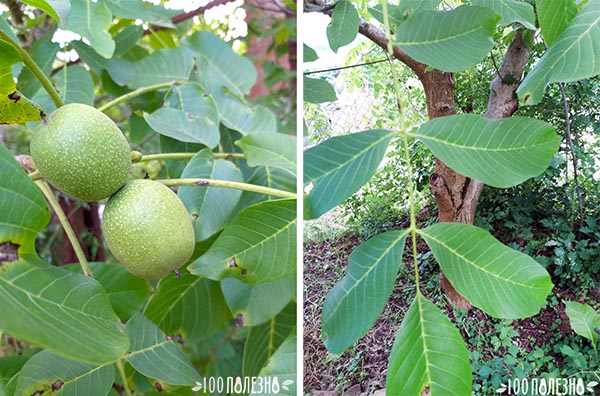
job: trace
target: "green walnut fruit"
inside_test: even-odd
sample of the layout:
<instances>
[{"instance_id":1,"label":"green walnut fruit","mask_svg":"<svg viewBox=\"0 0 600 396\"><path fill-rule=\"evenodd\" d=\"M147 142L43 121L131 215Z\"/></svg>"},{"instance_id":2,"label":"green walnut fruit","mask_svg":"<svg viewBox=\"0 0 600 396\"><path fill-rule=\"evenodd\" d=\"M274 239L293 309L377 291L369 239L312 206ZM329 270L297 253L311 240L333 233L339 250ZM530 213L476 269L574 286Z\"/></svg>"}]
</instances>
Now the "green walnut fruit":
<instances>
[{"instance_id":1,"label":"green walnut fruit","mask_svg":"<svg viewBox=\"0 0 600 396\"><path fill-rule=\"evenodd\" d=\"M141 278L149 280L159 279L186 263L194 252L195 236L191 219L184 205L174 192L162 184L153 180L136 179L128 182L115 194L109 199L103 213L102 221L104 234L109 248L115 257L133 274Z\"/></svg>"},{"instance_id":2,"label":"green walnut fruit","mask_svg":"<svg viewBox=\"0 0 600 396\"><path fill-rule=\"evenodd\" d=\"M88 105L72 103L61 107L55 111L33 131L30 146L31 155L40 174L59 190L76 198L87 201L96 201L107 198L118 190L126 182L131 166L131 155L128 143L117 125L107 116L100 111Z\"/></svg>"}]
</instances>

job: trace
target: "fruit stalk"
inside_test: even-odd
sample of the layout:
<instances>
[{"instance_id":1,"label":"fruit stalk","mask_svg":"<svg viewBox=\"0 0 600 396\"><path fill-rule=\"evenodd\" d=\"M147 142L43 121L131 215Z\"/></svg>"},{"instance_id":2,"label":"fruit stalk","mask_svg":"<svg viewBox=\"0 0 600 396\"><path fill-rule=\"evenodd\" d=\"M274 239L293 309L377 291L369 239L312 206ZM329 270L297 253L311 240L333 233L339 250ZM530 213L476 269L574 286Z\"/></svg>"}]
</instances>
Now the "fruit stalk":
<instances>
[{"instance_id":1,"label":"fruit stalk","mask_svg":"<svg viewBox=\"0 0 600 396\"><path fill-rule=\"evenodd\" d=\"M126 396L130 396L133 395L129 388L126 375L122 361L120 359L115 362L115 363L119 372L124 390Z\"/></svg>"},{"instance_id":2,"label":"fruit stalk","mask_svg":"<svg viewBox=\"0 0 600 396\"><path fill-rule=\"evenodd\" d=\"M25 65L32 73L41 84L48 94L56 107L60 107L64 105L64 102L54 87L52 83L33 59L28 53L16 43L7 34L0 30L0 39L4 40L14 47L18 51L22 58L22 60Z\"/></svg>"},{"instance_id":3,"label":"fruit stalk","mask_svg":"<svg viewBox=\"0 0 600 396\"><path fill-rule=\"evenodd\" d=\"M84 274L89 277L94 277L82 248L66 216L50 187L45 181L41 180L34 181L38 187L46 198L55 212L60 222L64 229L78 259Z\"/></svg>"},{"instance_id":4,"label":"fruit stalk","mask_svg":"<svg viewBox=\"0 0 600 396\"><path fill-rule=\"evenodd\" d=\"M142 162L154 160L175 160L177 159L184 160L193 158L197 153L189 153L185 152L177 153L164 153L150 154L144 155L138 152L132 152L133 156L132 155L133 162ZM212 156L217 159L245 159L245 155L241 153L213 153Z\"/></svg>"},{"instance_id":5,"label":"fruit stalk","mask_svg":"<svg viewBox=\"0 0 600 396\"><path fill-rule=\"evenodd\" d=\"M157 90L164 88L169 88L172 86L179 84L179 82L175 81L170 81L172 82L161 83L140 88L125 94L99 107L98 110L102 112L106 112L109 109L123 102L140 95Z\"/></svg>"},{"instance_id":6,"label":"fruit stalk","mask_svg":"<svg viewBox=\"0 0 600 396\"><path fill-rule=\"evenodd\" d=\"M160 179L155 181L160 182L167 186L193 186L214 187L218 187L236 189L264 194L282 198L293 199L297 198L296 194L291 192L281 190L273 188L244 183L223 180L199 178L184 178L180 179Z\"/></svg>"}]
</instances>

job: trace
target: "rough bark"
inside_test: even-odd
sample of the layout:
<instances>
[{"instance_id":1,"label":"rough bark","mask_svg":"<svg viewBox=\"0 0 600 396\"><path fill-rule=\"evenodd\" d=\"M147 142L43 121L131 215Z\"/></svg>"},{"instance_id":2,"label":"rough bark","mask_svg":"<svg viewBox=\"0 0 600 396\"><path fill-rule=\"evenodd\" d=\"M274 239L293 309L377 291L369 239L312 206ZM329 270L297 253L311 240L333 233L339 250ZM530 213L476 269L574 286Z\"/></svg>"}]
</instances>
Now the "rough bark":
<instances>
[{"instance_id":1,"label":"rough bark","mask_svg":"<svg viewBox=\"0 0 600 396\"><path fill-rule=\"evenodd\" d=\"M439 221L473 224L476 212L477 204L484 185L476 180L468 178L454 171L436 158L435 171L430 177L430 189L438 205ZM508 47L498 74L490 84L490 93L485 118L498 119L511 116L518 107L518 99L515 93L522 77L524 67L529 57L529 50L523 42L522 33L519 29ZM417 61L397 47L393 46L394 57L409 67L423 83L429 119L456 114L454 95L455 81L453 74L436 70L427 70L427 66ZM446 277L440 271L440 284L444 292L452 304L459 309L471 309L471 303L458 293ZM361 19L359 32L386 51L388 43L384 31ZM333 7L328 6L321 0L310 0L321 12L331 15Z\"/></svg>"}]
</instances>

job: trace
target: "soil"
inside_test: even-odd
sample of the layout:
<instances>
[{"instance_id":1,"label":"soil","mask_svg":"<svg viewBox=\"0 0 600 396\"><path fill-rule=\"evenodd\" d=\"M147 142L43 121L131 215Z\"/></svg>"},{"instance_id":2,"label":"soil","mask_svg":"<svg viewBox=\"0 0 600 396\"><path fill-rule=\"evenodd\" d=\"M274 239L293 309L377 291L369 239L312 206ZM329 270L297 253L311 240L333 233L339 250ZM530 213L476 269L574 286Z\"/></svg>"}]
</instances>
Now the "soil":
<instances>
[{"instance_id":1,"label":"soil","mask_svg":"<svg viewBox=\"0 0 600 396\"><path fill-rule=\"evenodd\" d=\"M372 395L385 387L386 367L396 332L414 295L414 285L406 279L413 279L402 270L390 299L383 312L372 328L362 339L340 356L334 356L326 350L320 338L320 323L322 306L327 293L345 273L349 254L361 243L360 238L354 234L346 234L334 240L325 240L321 242L306 242L304 248L304 386L305 394L328 396L350 395L363 396ZM548 304L536 316L511 323L519 335L512 340L520 349L530 352L537 346L548 345L553 337L556 341L557 330L562 337L573 334L563 305L560 301L555 307ZM434 261L429 265L423 265L420 270L422 282L421 289L427 297L443 309L453 322L457 322L455 312L446 301L437 283L439 272ZM475 307L466 316L462 315L462 321L472 320L483 325L482 333L494 330L488 316ZM555 288L552 293L560 300L576 300L572 291ZM421 257L427 257L428 247L423 243L418 243L418 251ZM405 265L412 271L412 259L405 256ZM457 323L465 340L470 339L461 324ZM594 295L590 294L590 300L600 300L600 290ZM560 368L561 359L558 355L553 362ZM408 242L406 252L411 250ZM474 346L470 345L466 344L472 351Z\"/></svg>"}]
</instances>

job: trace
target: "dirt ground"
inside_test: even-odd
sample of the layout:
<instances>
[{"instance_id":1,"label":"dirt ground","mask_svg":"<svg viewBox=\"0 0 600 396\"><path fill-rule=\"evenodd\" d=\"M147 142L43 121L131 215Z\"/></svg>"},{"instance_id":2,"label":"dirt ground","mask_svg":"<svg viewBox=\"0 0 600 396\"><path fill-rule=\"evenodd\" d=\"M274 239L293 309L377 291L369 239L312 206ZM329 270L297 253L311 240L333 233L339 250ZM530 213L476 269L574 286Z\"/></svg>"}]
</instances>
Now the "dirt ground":
<instances>
[{"instance_id":1,"label":"dirt ground","mask_svg":"<svg viewBox=\"0 0 600 396\"><path fill-rule=\"evenodd\" d=\"M322 306L327 293L345 272L349 255L360 242L358 235L347 234L337 239L305 243L304 254L304 394L319 396L371 396L385 387L385 382L387 362L396 332L414 295L414 284L409 283L413 276L405 276L407 272L401 271L390 299L383 312L371 330L356 344L340 356L334 356L326 350L321 340L320 322ZM530 351L537 346L546 345L558 330L564 336L571 333L569 322L564 310L564 306L560 303L555 307L547 307L534 317L513 322L512 325L519 334L517 340L519 349ZM456 316L442 294L437 283L439 272L435 263L431 260L431 264L421 265L422 279L421 289L427 297L443 309L452 321L456 323ZM477 309L472 309L464 320L472 320L484 323L489 322L485 314ZM569 291L554 289L553 293L561 299L574 299ZM428 256L427 246L419 244L418 251L423 258ZM411 269L412 263L410 257L405 257L405 265ZM469 336L459 324L464 339L468 340ZM560 323L558 329L555 323Z\"/></svg>"}]
</instances>

